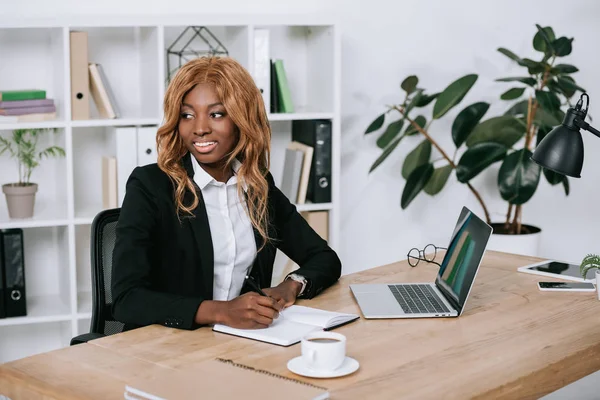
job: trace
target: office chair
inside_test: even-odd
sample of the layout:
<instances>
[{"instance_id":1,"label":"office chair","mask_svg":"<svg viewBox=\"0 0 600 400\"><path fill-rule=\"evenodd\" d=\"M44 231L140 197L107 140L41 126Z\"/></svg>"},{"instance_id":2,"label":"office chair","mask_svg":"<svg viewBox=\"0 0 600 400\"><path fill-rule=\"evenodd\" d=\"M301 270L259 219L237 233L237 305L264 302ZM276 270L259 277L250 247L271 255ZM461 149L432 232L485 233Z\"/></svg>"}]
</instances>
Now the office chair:
<instances>
[{"instance_id":1,"label":"office chair","mask_svg":"<svg viewBox=\"0 0 600 400\"><path fill-rule=\"evenodd\" d=\"M91 241L90 245L92 276L92 315L90 333L79 335L71 339L70 346L83 343L106 336L122 332L124 324L113 319L111 310L112 302L111 285L112 263L112 257L116 236L116 227L120 212L120 208L104 210L97 214L92 223L91 230Z\"/></svg>"}]
</instances>

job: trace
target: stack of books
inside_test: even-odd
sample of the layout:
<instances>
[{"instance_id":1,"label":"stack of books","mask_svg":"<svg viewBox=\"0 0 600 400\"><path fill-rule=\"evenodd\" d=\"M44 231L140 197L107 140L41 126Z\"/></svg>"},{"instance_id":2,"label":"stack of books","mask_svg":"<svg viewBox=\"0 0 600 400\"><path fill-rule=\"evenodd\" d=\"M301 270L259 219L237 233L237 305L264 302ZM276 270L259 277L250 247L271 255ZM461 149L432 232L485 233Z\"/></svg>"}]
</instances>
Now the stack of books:
<instances>
[{"instance_id":1,"label":"stack of books","mask_svg":"<svg viewBox=\"0 0 600 400\"><path fill-rule=\"evenodd\" d=\"M12 123L21 122L32 122L47 121L56 119L56 107L53 99L46 98L46 91L38 89L25 89L23 90L0 91L0 122Z\"/></svg>"}]
</instances>

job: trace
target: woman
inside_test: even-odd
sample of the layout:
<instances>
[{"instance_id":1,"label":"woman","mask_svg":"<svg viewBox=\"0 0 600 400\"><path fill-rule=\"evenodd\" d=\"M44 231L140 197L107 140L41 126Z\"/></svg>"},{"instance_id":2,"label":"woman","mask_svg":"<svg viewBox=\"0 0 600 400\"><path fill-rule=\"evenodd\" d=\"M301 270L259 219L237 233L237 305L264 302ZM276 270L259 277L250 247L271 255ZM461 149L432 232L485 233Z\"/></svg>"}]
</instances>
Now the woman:
<instances>
[{"instance_id":1,"label":"woman","mask_svg":"<svg viewBox=\"0 0 600 400\"><path fill-rule=\"evenodd\" d=\"M165 123L157 132L158 163L136 168L129 178L116 232L112 274L113 317L126 324L125 330L152 324L188 329L218 323L240 328L265 328L271 323L281 309L294 303L297 297L311 298L336 282L341 272L341 264L337 255L309 225L277 187L268 171L271 132L261 95L249 73L232 58L197 58L181 67L167 89L164 102ZM301 267L277 286L269 289L277 247ZM247 274L268 296L257 295L245 278Z\"/></svg>"}]
</instances>

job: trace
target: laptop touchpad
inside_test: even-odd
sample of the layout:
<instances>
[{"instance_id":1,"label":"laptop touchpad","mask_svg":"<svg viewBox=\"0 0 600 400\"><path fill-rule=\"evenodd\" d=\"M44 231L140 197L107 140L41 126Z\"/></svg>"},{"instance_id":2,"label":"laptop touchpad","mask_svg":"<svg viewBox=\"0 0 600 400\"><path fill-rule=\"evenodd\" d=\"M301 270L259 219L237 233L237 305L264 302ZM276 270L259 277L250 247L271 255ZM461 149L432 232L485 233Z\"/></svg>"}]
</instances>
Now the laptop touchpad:
<instances>
[{"instance_id":1,"label":"laptop touchpad","mask_svg":"<svg viewBox=\"0 0 600 400\"><path fill-rule=\"evenodd\" d=\"M386 287L381 287L380 291L376 292L362 293L357 293L357 297L362 311L365 316L391 316L404 314L404 312L394 297L390 290Z\"/></svg>"}]
</instances>

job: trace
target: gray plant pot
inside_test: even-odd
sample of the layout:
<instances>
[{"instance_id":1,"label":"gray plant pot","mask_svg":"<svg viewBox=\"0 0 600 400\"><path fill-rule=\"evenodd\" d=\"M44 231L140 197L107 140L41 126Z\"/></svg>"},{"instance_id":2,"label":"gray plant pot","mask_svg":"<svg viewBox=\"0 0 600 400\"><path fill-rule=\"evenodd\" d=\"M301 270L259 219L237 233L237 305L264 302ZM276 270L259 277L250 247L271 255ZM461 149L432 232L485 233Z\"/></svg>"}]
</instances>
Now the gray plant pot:
<instances>
[{"instance_id":1,"label":"gray plant pot","mask_svg":"<svg viewBox=\"0 0 600 400\"><path fill-rule=\"evenodd\" d=\"M10 218L32 218L34 211L35 195L38 189L38 185L34 183L25 186L14 183L2 185L2 190L5 195L8 208L8 213Z\"/></svg>"}]
</instances>

